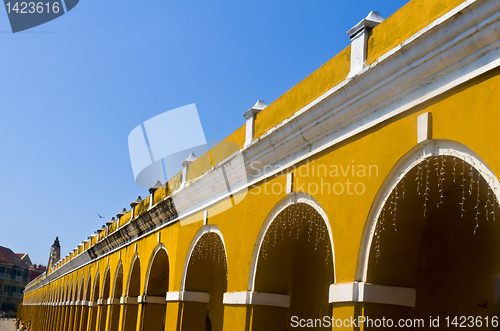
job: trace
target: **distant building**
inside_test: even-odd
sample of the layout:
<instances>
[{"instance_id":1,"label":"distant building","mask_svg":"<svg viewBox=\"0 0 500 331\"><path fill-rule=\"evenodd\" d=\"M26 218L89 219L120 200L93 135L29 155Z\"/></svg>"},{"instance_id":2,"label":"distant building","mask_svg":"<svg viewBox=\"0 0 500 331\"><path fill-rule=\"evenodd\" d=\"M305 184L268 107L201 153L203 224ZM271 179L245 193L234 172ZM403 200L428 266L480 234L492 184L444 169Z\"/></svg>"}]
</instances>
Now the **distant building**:
<instances>
[{"instance_id":1,"label":"distant building","mask_svg":"<svg viewBox=\"0 0 500 331\"><path fill-rule=\"evenodd\" d=\"M20 253L15 254L24 262L28 265L29 269L29 282L30 282L46 271L46 266L42 265L33 264L28 255L29 254Z\"/></svg>"},{"instance_id":2,"label":"distant building","mask_svg":"<svg viewBox=\"0 0 500 331\"><path fill-rule=\"evenodd\" d=\"M25 262L26 260L31 263L27 254L18 254L22 256L20 257L8 248L0 246L0 310L4 311L13 310L13 311L17 310L17 306L22 302L23 294L25 287L29 280L29 265Z\"/></svg>"},{"instance_id":3,"label":"distant building","mask_svg":"<svg viewBox=\"0 0 500 331\"><path fill-rule=\"evenodd\" d=\"M46 266L34 264L35 265L30 266L29 269L29 282L33 281L33 280L46 271Z\"/></svg>"}]
</instances>

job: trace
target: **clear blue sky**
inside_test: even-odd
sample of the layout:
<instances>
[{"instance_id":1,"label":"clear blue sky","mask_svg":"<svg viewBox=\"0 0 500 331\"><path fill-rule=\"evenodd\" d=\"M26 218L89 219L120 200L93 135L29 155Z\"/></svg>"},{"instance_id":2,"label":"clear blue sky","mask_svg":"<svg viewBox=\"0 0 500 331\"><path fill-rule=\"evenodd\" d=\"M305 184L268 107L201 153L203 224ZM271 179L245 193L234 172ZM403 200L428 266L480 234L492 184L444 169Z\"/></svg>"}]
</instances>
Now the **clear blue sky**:
<instances>
[{"instance_id":1,"label":"clear blue sky","mask_svg":"<svg viewBox=\"0 0 500 331\"><path fill-rule=\"evenodd\" d=\"M96 1L82 0L72 11L53 21L25 32L12 34L5 9L0 9L0 243L18 253L28 253L34 263L47 264L51 243L59 235L63 256L140 195L144 198L149 193L134 182L128 151L127 138L132 129L149 118L171 109L196 102L207 140L220 141L244 123L243 113L260 98L269 104L323 64L350 43L345 32L374 9L386 18L405 4L407 0L362 0L340 1L313 0L239 1ZM97 212L107 218L99 220Z\"/></svg>"}]
</instances>

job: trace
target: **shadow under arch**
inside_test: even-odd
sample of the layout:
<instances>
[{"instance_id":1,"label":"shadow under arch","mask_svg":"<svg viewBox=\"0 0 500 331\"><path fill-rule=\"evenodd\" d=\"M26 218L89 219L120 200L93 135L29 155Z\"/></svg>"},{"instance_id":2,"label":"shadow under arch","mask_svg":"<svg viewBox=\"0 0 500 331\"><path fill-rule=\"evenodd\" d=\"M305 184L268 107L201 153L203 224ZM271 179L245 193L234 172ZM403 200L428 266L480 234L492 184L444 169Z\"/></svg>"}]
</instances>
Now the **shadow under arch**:
<instances>
[{"instance_id":1,"label":"shadow under arch","mask_svg":"<svg viewBox=\"0 0 500 331\"><path fill-rule=\"evenodd\" d=\"M64 286L64 291L62 299L62 304L63 304L60 309L61 311L60 317L58 323L58 330L66 330L67 328L68 319L70 307L68 303L70 300L72 288L72 281L69 277L62 281L66 283L67 284L62 286Z\"/></svg>"},{"instance_id":2,"label":"shadow under arch","mask_svg":"<svg viewBox=\"0 0 500 331\"><path fill-rule=\"evenodd\" d=\"M110 294L111 285L110 276L110 267L108 264L104 273L100 298L98 302L99 312L99 324L98 326L99 330L104 331L106 330L106 324L108 313L108 301Z\"/></svg>"},{"instance_id":3,"label":"shadow under arch","mask_svg":"<svg viewBox=\"0 0 500 331\"><path fill-rule=\"evenodd\" d=\"M77 330L82 331L86 331L87 329L89 313L90 310L89 303L91 299L91 289L92 279L90 271L85 282L84 289L82 289L83 293L82 298L81 313L79 319L80 317L81 322L79 325L79 329L74 329ZM84 281L85 277L86 276L82 276L82 282Z\"/></svg>"},{"instance_id":4,"label":"shadow under arch","mask_svg":"<svg viewBox=\"0 0 500 331\"><path fill-rule=\"evenodd\" d=\"M227 260L225 244L221 231L216 225L204 225L198 231L191 242L185 261L181 283L181 290L179 296L182 301L182 330L198 330L207 329L215 331L222 330L224 317L223 296L227 289Z\"/></svg>"},{"instance_id":5,"label":"shadow under arch","mask_svg":"<svg viewBox=\"0 0 500 331\"><path fill-rule=\"evenodd\" d=\"M140 285L141 273L140 260L139 256L136 252L132 258L132 259L127 279L124 302L125 302L124 315L123 321L124 325L123 330L126 331L134 331L136 330L138 314L138 298L140 295Z\"/></svg>"},{"instance_id":6,"label":"shadow under arch","mask_svg":"<svg viewBox=\"0 0 500 331\"><path fill-rule=\"evenodd\" d=\"M291 316L297 316L301 319L331 317L333 307L328 301L329 286L335 282L335 259L333 239L330 223L324 210L314 198L303 192L293 192L276 204L268 214L261 228L254 247L248 283L248 293L255 297L252 307L252 330L282 330L291 328ZM263 299L263 303L256 303L259 297Z\"/></svg>"},{"instance_id":7,"label":"shadow under arch","mask_svg":"<svg viewBox=\"0 0 500 331\"><path fill-rule=\"evenodd\" d=\"M118 331L120 315L120 299L122 295L123 291L123 264L120 259L116 268L115 275L112 288L111 299L109 310L110 317L109 318L109 324L108 331Z\"/></svg>"},{"instance_id":8,"label":"shadow under arch","mask_svg":"<svg viewBox=\"0 0 500 331\"><path fill-rule=\"evenodd\" d=\"M69 298L70 303L69 306L69 311L68 322L65 324L67 325L66 329L69 330L73 330L74 321L77 308L76 302L78 299L78 284L78 278L76 275L73 284L71 294Z\"/></svg>"},{"instance_id":9,"label":"shadow under arch","mask_svg":"<svg viewBox=\"0 0 500 331\"><path fill-rule=\"evenodd\" d=\"M75 311L73 321L73 326L72 330L79 331L80 324L81 320L82 308L84 297L85 276L83 274L78 285L77 283L78 289L75 296Z\"/></svg>"},{"instance_id":10,"label":"shadow under arch","mask_svg":"<svg viewBox=\"0 0 500 331\"><path fill-rule=\"evenodd\" d=\"M91 307L89 307L89 314L90 330L97 330L98 314L98 306L97 302L99 298L100 292L100 270L97 270L94 280L91 295Z\"/></svg>"},{"instance_id":11,"label":"shadow under arch","mask_svg":"<svg viewBox=\"0 0 500 331\"><path fill-rule=\"evenodd\" d=\"M165 327L166 307L166 293L168 292L169 284L169 272L170 270L168 254L165 246L160 242L154 249L150 259L146 275L144 290L144 294L141 298L141 303L142 307L140 324L141 326L141 330L154 331L163 331Z\"/></svg>"},{"instance_id":12,"label":"shadow under arch","mask_svg":"<svg viewBox=\"0 0 500 331\"><path fill-rule=\"evenodd\" d=\"M367 316L375 318L382 316L395 320L403 318L419 319L424 317L427 328L429 316L445 318L449 316L497 316L499 311L500 237L500 222L496 219L500 214L499 201L500 184L494 173L474 151L460 143L448 140L431 140L418 145L403 156L392 169L374 199L365 227L359 254L356 280L365 287L365 298L360 298ZM373 297L366 291L371 287L383 291L378 297L385 295L386 301Z\"/></svg>"}]
</instances>

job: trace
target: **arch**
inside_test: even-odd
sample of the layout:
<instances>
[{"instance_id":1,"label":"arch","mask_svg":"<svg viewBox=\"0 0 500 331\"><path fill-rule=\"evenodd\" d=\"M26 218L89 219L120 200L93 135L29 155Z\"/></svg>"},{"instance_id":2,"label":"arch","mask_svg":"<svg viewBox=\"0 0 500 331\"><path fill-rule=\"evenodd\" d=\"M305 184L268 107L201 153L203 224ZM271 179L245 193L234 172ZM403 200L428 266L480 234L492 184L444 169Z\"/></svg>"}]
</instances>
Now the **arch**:
<instances>
[{"instance_id":1,"label":"arch","mask_svg":"<svg viewBox=\"0 0 500 331\"><path fill-rule=\"evenodd\" d=\"M123 265L121 259L116 267L115 276L113 282L111 294L110 296L111 300L110 306L108 310L109 318L108 331L118 331L120 314L120 310L119 299L122 295L123 291Z\"/></svg>"},{"instance_id":2,"label":"arch","mask_svg":"<svg viewBox=\"0 0 500 331\"><path fill-rule=\"evenodd\" d=\"M76 277L74 282L72 294L71 301L77 301L78 295L79 294L78 291L78 278Z\"/></svg>"},{"instance_id":3,"label":"arch","mask_svg":"<svg viewBox=\"0 0 500 331\"><path fill-rule=\"evenodd\" d=\"M217 330L223 330L224 312L223 297L227 290L227 263L226 246L220 230L216 225L205 225L200 228L192 240L185 260L183 273L181 283L181 293L196 295L197 299L186 300L182 302L182 330L200 330L204 329Z\"/></svg>"},{"instance_id":4,"label":"arch","mask_svg":"<svg viewBox=\"0 0 500 331\"><path fill-rule=\"evenodd\" d=\"M82 302L84 299L84 297L85 275L83 273L82 275L78 285L78 281L75 285L78 286L78 290L75 294L75 311L73 321L73 330L77 331L80 330L80 325L82 310Z\"/></svg>"},{"instance_id":5,"label":"arch","mask_svg":"<svg viewBox=\"0 0 500 331\"><path fill-rule=\"evenodd\" d=\"M126 285L125 290L125 296L129 296L130 290L130 286L132 278L134 267L136 266L136 262L140 270L140 261L139 254L137 253L135 253L130 264L129 273L128 273ZM139 278L140 276L140 272L139 273ZM139 279L139 283L140 285L140 281ZM140 295L140 292L139 294L136 295Z\"/></svg>"},{"instance_id":6,"label":"arch","mask_svg":"<svg viewBox=\"0 0 500 331\"><path fill-rule=\"evenodd\" d=\"M91 282L92 284L91 278L92 278L90 273L89 272L85 286L85 290L83 298L83 300L90 301L91 297Z\"/></svg>"},{"instance_id":7,"label":"arch","mask_svg":"<svg viewBox=\"0 0 500 331\"><path fill-rule=\"evenodd\" d=\"M81 313L79 317L80 322L79 327L77 330L86 331L89 318L89 312L90 308L88 304L89 301L90 303L91 297L91 291L92 277L89 269L89 271L88 276L86 281L85 280L85 276L82 276L82 281L84 281L85 283L85 288L83 293L82 294L82 301L86 301L84 305L79 306L80 308Z\"/></svg>"},{"instance_id":8,"label":"arch","mask_svg":"<svg viewBox=\"0 0 500 331\"><path fill-rule=\"evenodd\" d=\"M208 233L214 233L218 235L223 245L224 251L226 255L227 260L227 252L225 243L224 239L220 230L217 226L209 224L211 225L206 225L200 228L194 237L188 250L188 254L187 255L184 263L184 267L181 282L181 291L185 291L186 280L189 264L191 257L196 246L199 241L202 237L204 235Z\"/></svg>"},{"instance_id":9,"label":"arch","mask_svg":"<svg viewBox=\"0 0 500 331\"><path fill-rule=\"evenodd\" d=\"M54 302L59 302L59 300L61 289L59 285L57 284L55 287L54 292L55 296L54 297Z\"/></svg>"},{"instance_id":10,"label":"arch","mask_svg":"<svg viewBox=\"0 0 500 331\"><path fill-rule=\"evenodd\" d=\"M83 274L81 279L78 291L77 301L82 301L84 297L83 296L84 292L83 294L85 283L85 277Z\"/></svg>"},{"instance_id":11,"label":"arch","mask_svg":"<svg viewBox=\"0 0 500 331\"><path fill-rule=\"evenodd\" d=\"M117 266L115 273L115 278L114 276L112 291L110 297L114 298L118 298L122 296L122 293L118 293L120 294L117 296L116 291L117 284L118 285L120 284L116 283L120 281L119 277L121 276L122 278L121 280L123 284L123 264L121 260L120 260ZM121 274L120 272L121 269Z\"/></svg>"},{"instance_id":12,"label":"arch","mask_svg":"<svg viewBox=\"0 0 500 331\"><path fill-rule=\"evenodd\" d=\"M76 311L75 301L76 301L78 293L77 294L78 286L78 278L76 274L75 273L74 280L72 281L69 299L70 304L67 308L67 316L65 324L66 326L65 330L72 330L73 325Z\"/></svg>"},{"instance_id":13,"label":"arch","mask_svg":"<svg viewBox=\"0 0 500 331\"><path fill-rule=\"evenodd\" d=\"M146 295L148 294L149 280L150 282L152 268L159 252L163 250L165 253L167 257L167 261L169 264L169 259L167 250L165 246L161 243L159 243L154 249L149 261L147 270L144 288L144 292L142 292Z\"/></svg>"},{"instance_id":14,"label":"arch","mask_svg":"<svg viewBox=\"0 0 500 331\"><path fill-rule=\"evenodd\" d=\"M487 183L491 188L495 196L499 201L500 193L500 184L493 172L486 164L476 153L466 146L457 142L449 140L432 140L423 143L410 150L399 160L390 172L378 192L371 207L362 238L358 260L356 276L356 280L360 282L365 282L367 278L369 260L371 248L379 217L386 203L394 189L407 173L417 166L427 158L435 156L450 156L455 157L468 163L479 172L482 177L487 180Z\"/></svg>"},{"instance_id":15,"label":"arch","mask_svg":"<svg viewBox=\"0 0 500 331\"><path fill-rule=\"evenodd\" d=\"M104 277L102 283L102 287L100 295L101 300L109 297L109 291L110 279L109 281L110 273L110 268L108 264L104 273ZM108 292L106 297L106 295L106 285L108 285Z\"/></svg>"},{"instance_id":16,"label":"arch","mask_svg":"<svg viewBox=\"0 0 500 331\"><path fill-rule=\"evenodd\" d=\"M94 281L94 284L92 288L92 295L91 299L93 303L89 310L90 310L89 316L90 330L97 330L98 324L98 316L99 310L97 304L98 299L101 292L100 289L100 270L97 270Z\"/></svg>"},{"instance_id":17,"label":"arch","mask_svg":"<svg viewBox=\"0 0 500 331\"><path fill-rule=\"evenodd\" d=\"M277 203L268 213L262 225L255 244L247 287L246 299L243 304L252 304L252 330L263 330L267 329L280 330L293 328L291 321L292 316L298 316L305 319L314 319L331 316L333 307L328 299L329 288L335 281L335 265L333 237L329 220L325 212L318 202L309 195L303 192L295 192L288 195ZM238 302L228 295L226 303Z\"/></svg>"},{"instance_id":18,"label":"arch","mask_svg":"<svg viewBox=\"0 0 500 331\"><path fill-rule=\"evenodd\" d=\"M104 275L101 292L101 301L99 307L100 311L99 316L99 330L105 331L106 327L107 320L108 314L108 299L110 295L110 290L111 284L110 277L110 268L108 264L107 266Z\"/></svg>"},{"instance_id":19,"label":"arch","mask_svg":"<svg viewBox=\"0 0 500 331\"><path fill-rule=\"evenodd\" d=\"M65 285L63 285L63 292L64 290L62 301L63 303L67 302L70 295L71 287L71 281L69 281L67 280Z\"/></svg>"},{"instance_id":20,"label":"arch","mask_svg":"<svg viewBox=\"0 0 500 331\"><path fill-rule=\"evenodd\" d=\"M69 282L68 286L68 290L67 299L66 301L72 301L72 300L74 293L74 285L75 283L72 278Z\"/></svg>"},{"instance_id":21,"label":"arch","mask_svg":"<svg viewBox=\"0 0 500 331\"><path fill-rule=\"evenodd\" d=\"M335 254L332 231L328 218L322 207L320 205L312 196L303 192L294 192L284 198L275 205L268 214L262 226L256 241L252 258L248 283L248 291L254 292L257 268L264 238L269 228L278 215L287 208L292 205L299 203L307 204L319 213L325 223L327 229L329 241L332 250L331 255L333 270L333 279L336 280L335 273Z\"/></svg>"},{"instance_id":22,"label":"arch","mask_svg":"<svg viewBox=\"0 0 500 331\"><path fill-rule=\"evenodd\" d=\"M63 302L64 298L64 286L61 281L61 284L59 286L58 298L58 302Z\"/></svg>"},{"instance_id":23,"label":"arch","mask_svg":"<svg viewBox=\"0 0 500 331\"><path fill-rule=\"evenodd\" d=\"M160 243L155 248L152 253L146 275L143 300L142 302L143 312L141 315L141 323L144 330L153 331L157 331L164 330L165 326L166 310L166 293L168 292L170 279L170 266L168 253L164 245Z\"/></svg>"},{"instance_id":24,"label":"arch","mask_svg":"<svg viewBox=\"0 0 500 331\"><path fill-rule=\"evenodd\" d=\"M136 298L140 296L140 287L141 289L140 280L141 282L140 260L139 256L136 252L132 259L130 266L126 284L125 292L124 296L129 300L129 298L133 298L137 300ZM136 329L138 314L138 305L135 303L131 303L127 302L124 309L123 326L123 331L135 331Z\"/></svg>"},{"instance_id":25,"label":"arch","mask_svg":"<svg viewBox=\"0 0 500 331\"><path fill-rule=\"evenodd\" d=\"M96 302L99 296L100 280L100 270L97 270L94 280L92 288L91 296L91 300ZM89 279L90 281L90 276ZM97 288L97 292L96 290Z\"/></svg>"}]
</instances>

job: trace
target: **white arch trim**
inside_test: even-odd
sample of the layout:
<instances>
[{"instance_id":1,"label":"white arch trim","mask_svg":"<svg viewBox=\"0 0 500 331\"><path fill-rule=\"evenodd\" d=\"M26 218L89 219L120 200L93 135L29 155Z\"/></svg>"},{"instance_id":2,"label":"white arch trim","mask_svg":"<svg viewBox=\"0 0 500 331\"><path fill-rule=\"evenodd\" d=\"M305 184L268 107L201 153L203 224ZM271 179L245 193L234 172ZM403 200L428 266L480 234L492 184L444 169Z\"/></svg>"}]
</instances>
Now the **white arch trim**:
<instances>
[{"instance_id":1,"label":"white arch trim","mask_svg":"<svg viewBox=\"0 0 500 331\"><path fill-rule=\"evenodd\" d=\"M264 222L256 241L251 263L248 285L248 292L254 292L257 267L260 253L265 235L278 214L290 206L299 203L303 203L308 205L315 209L321 216L327 228L331 247L331 255L334 277L334 283L336 278L335 273L336 272L335 265L335 259L333 239L330 223L326 214L318 202L311 196L303 192L293 192L276 204L269 213Z\"/></svg>"},{"instance_id":2,"label":"white arch trim","mask_svg":"<svg viewBox=\"0 0 500 331\"><path fill-rule=\"evenodd\" d=\"M84 286L85 280L85 276L86 275L82 274L82 278L81 278L78 291L78 295L77 296L76 301L80 301L84 300L83 293Z\"/></svg>"},{"instance_id":3,"label":"white arch trim","mask_svg":"<svg viewBox=\"0 0 500 331\"><path fill-rule=\"evenodd\" d=\"M72 297L71 295L70 301L75 302L73 301L77 301L78 297L78 286L79 288L78 278L79 277L75 276L75 280L73 286Z\"/></svg>"},{"instance_id":4,"label":"white arch trim","mask_svg":"<svg viewBox=\"0 0 500 331\"><path fill-rule=\"evenodd\" d=\"M181 292L185 292L185 286L187 275L190 260L197 244L203 235L210 233L214 233L218 235L222 242L225 254L226 262L227 260L227 254L226 249L225 242L220 230L217 226L209 224L211 225L205 225L200 228L194 237L189 248L188 253L185 260L183 272L181 282Z\"/></svg>"},{"instance_id":5,"label":"white arch trim","mask_svg":"<svg viewBox=\"0 0 500 331\"><path fill-rule=\"evenodd\" d=\"M131 262L126 284L125 295L127 298L129 295L129 291L131 278L132 272L136 262L139 263L139 268L140 266L140 260L139 256L137 252L135 252Z\"/></svg>"},{"instance_id":6,"label":"white arch trim","mask_svg":"<svg viewBox=\"0 0 500 331\"><path fill-rule=\"evenodd\" d=\"M110 276L110 269L109 265L107 265L105 270L103 279L102 283L102 287L100 289L100 298L101 302L104 296L105 284L108 279ZM111 285L111 279L110 281L110 287Z\"/></svg>"},{"instance_id":7,"label":"white arch trim","mask_svg":"<svg viewBox=\"0 0 500 331\"><path fill-rule=\"evenodd\" d=\"M170 261L168 253L166 247L161 243L159 243L155 248L149 262L145 280L144 295L145 295L149 294L147 292L150 276L151 269L156 258L156 256L160 250L164 250L167 255L167 259L169 264L170 264ZM169 274L170 272L170 265L169 266ZM170 281L170 274L169 276L169 283ZM169 287L168 283L167 288Z\"/></svg>"},{"instance_id":8,"label":"white arch trim","mask_svg":"<svg viewBox=\"0 0 500 331\"><path fill-rule=\"evenodd\" d=\"M71 286L71 279L68 283L68 281L64 284L63 282L63 294L61 300L61 302L65 302L68 300L66 300L69 295L70 290Z\"/></svg>"},{"instance_id":9,"label":"white arch trim","mask_svg":"<svg viewBox=\"0 0 500 331\"><path fill-rule=\"evenodd\" d=\"M83 293L82 302L86 300L87 294L88 292L89 296L89 300L91 300L92 293L87 291L91 291L90 287L91 283L91 276L90 269L89 271L86 282L85 288L85 292Z\"/></svg>"},{"instance_id":10,"label":"white arch trim","mask_svg":"<svg viewBox=\"0 0 500 331\"><path fill-rule=\"evenodd\" d=\"M113 282L111 286L112 286L112 290L110 294L110 299L115 297L116 288L119 271L120 267L122 267L122 293L123 291L123 264L121 260L119 260L115 273ZM120 292L120 296L121 298L121 294Z\"/></svg>"},{"instance_id":11,"label":"white arch trim","mask_svg":"<svg viewBox=\"0 0 500 331\"><path fill-rule=\"evenodd\" d=\"M457 142L449 140L429 140L420 144L408 152L393 168L387 177L376 196L373 203L366 223L359 254L356 277L356 281L361 282L366 282L367 276L370 251L378 220L382 210L391 193L404 176L412 169L427 158L435 156L452 156L462 160L473 166L486 181L495 195L496 199L500 201L500 184L494 173L476 153L466 146Z\"/></svg>"},{"instance_id":12,"label":"white arch trim","mask_svg":"<svg viewBox=\"0 0 500 331\"><path fill-rule=\"evenodd\" d=\"M95 298L95 288L98 284L100 280L100 270L97 270L96 274L94 278L93 286L91 290L93 292L89 293L91 294L90 299L92 301L96 301L100 298Z\"/></svg>"}]
</instances>

